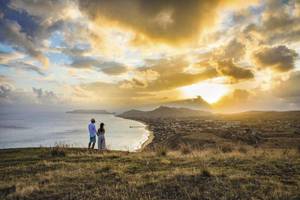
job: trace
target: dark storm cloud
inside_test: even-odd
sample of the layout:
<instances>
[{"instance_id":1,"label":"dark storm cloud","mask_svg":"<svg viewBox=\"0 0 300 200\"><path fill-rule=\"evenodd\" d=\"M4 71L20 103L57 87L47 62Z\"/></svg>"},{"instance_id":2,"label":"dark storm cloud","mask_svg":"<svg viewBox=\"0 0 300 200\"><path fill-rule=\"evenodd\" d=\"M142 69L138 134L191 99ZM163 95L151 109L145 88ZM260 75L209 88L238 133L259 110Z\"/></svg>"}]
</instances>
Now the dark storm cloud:
<instances>
[{"instance_id":1,"label":"dark storm cloud","mask_svg":"<svg viewBox=\"0 0 300 200\"><path fill-rule=\"evenodd\" d=\"M277 71L281 72L285 72L291 70L295 67L295 61L298 55L294 50L288 48L288 47L281 45L282 46L268 47L263 47L253 53L253 59L256 64L259 68L271 68Z\"/></svg>"}]
</instances>

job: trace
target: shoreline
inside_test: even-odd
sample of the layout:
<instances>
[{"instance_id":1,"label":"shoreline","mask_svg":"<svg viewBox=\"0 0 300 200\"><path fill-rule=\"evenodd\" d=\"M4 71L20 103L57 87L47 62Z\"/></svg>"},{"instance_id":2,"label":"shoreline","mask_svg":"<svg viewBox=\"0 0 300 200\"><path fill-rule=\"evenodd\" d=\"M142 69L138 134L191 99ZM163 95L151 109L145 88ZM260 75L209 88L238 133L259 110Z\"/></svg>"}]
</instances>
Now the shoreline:
<instances>
[{"instance_id":1,"label":"shoreline","mask_svg":"<svg viewBox=\"0 0 300 200\"><path fill-rule=\"evenodd\" d=\"M140 152L144 151L147 146L151 143L152 143L152 142L154 138L154 133L149 129L149 125L146 124L142 122L146 127L145 128L147 131L149 135L148 136L147 140L143 142L141 146L136 150L134 151L136 152Z\"/></svg>"},{"instance_id":2,"label":"shoreline","mask_svg":"<svg viewBox=\"0 0 300 200\"><path fill-rule=\"evenodd\" d=\"M151 144L155 136L154 135L153 131L150 130L149 125L144 122L144 121L133 119L123 117L115 115L117 117L125 119L130 120L136 121L143 124L144 126L145 124L145 128L149 135L148 136L147 140L146 140L139 146L140 147L136 149L132 152L141 152L150 144Z\"/></svg>"}]
</instances>

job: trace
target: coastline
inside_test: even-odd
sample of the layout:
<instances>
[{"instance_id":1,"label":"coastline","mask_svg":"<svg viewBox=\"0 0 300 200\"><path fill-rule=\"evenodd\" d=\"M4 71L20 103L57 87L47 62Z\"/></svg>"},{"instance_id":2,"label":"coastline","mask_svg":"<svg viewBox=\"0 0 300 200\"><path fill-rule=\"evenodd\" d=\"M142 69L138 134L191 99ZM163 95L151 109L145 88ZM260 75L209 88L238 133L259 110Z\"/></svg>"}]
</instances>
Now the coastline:
<instances>
[{"instance_id":1,"label":"coastline","mask_svg":"<svg viewBox=\"0 0 300 200\"><path fill-rule=\"evenodd\" d=\"M134 152L141 152L150 144L151 144L155 136L154 135L153 131L150 130L149 125L144 122L144 121L133 119L123 117L116 115L114 116L125 119L130 120L136 121L141 123L146 126L145 127L145 128L149 135L148 136L147 140L142 143L140 147L133 151Z\"/></svg>"},{"instance_id":2,"label":"coastline","mask_svg":"<svg viewBox=\"0 0 300 200\"><path fill-rule=\"evenodd\" d=\"M144 142L142 144L137 150L134 151L137 152L142 152L151 142L152 144L152 142L154 138L154 133L149 129L149 125L146 124L142 122L144 124L145 124L146 127L145 128L147 131L149 135L148 136L147 140Z\"/></svg>"}]
</instances>

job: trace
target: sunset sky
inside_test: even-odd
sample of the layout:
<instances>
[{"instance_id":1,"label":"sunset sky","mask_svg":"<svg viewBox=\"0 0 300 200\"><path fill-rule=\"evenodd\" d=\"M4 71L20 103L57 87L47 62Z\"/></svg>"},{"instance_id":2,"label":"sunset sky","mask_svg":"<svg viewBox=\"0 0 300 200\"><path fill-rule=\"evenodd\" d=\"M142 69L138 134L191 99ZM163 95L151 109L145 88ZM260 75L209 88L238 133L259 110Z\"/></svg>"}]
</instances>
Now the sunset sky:
<instances>
[{"instance_id":1,"label":"sunset sky","mask_svg":"<svg viewBox=\"0 0 300 200\"><path fill-rule=\"evenodd\" d=\"M0 0L0 109L4 107L44 107L93 108L113 110L141 107L200 96L209 103L217 112L232 112L248 110L291 110L300 109L300 0L267 0L263 1L211 0L102 0L95 1L89 0L76 1L60 0Z\"/></svg>"}]
</instances>

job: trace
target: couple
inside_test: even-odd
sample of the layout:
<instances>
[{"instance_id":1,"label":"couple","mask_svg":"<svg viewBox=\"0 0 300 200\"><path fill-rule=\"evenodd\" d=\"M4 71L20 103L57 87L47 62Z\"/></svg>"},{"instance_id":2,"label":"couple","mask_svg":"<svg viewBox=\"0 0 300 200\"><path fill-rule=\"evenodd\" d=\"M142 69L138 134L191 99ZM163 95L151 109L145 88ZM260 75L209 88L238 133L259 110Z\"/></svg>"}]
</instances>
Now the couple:
<instances>
[{"instance_id":1,"label":"couple","mask_svg":"<svg viewBox=\"0 0 300 200\"><path fill-rule=\"evenodd\" d=\"M95 119L91 119L91 122L88 126L89 133L90 139L88 146L89 149L94 149L94 148L96 141L96 134L98 137L98 150L105 150L106 148L105 144L105 140L104 133L105 135L104 123L102 123L101 122L100 127L97 132L96 130L95 121Z\"/></svg>"}]
</instances>

